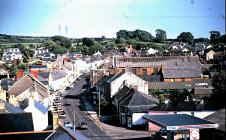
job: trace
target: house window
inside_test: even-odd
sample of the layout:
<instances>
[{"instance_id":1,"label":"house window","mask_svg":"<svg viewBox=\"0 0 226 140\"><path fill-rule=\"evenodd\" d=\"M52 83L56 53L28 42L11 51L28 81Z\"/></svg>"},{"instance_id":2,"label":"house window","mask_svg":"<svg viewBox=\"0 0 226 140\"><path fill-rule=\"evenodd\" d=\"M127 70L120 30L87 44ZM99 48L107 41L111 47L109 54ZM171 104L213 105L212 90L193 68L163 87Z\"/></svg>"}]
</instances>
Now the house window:
<instances>
[{"instance_id":1,"label":"house window","mask_svg":"<svg viewBox=\"0 0 226 140\"><path fill-rule=\"evenodd\" d=\"M147 69L142 69L142 75L147 75Z\"/></svg>"}]
</instances>

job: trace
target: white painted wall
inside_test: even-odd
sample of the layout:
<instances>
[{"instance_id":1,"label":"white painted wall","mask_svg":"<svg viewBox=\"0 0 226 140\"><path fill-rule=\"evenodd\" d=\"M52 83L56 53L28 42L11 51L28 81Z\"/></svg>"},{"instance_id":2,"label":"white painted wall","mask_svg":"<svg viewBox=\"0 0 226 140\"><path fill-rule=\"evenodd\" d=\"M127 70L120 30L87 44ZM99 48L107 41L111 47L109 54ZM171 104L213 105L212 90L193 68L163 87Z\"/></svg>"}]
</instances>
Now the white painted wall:
<instances>
[{"instance_id":1,"label":"white painted wall","mask_svg":"<svg viewBox=\"0 0 226 140\"><path fill-rule=\"evenodd\" d=\"M41 131L47 128L48 126L48 110L45 106L40 103L36 101L36 103L40 104L38 105L40 108L35 107L35 100L34 100L30 98L29 99L29 106L23 110L26 112L30 112L32 113L32 117L33 121L34 131ZM42 110L43 112L40 111Z\"/></svg>"},{"instance_id":2,"label":"white painted wall","mask_svg":"<svg viewBox=\"0 0 226 140\"><path fill-rule=\"evenodd\" d=\"M136 86L138 91L142 92L143 93L148 94L148 84L142 79L134 74L127 72L125 73L113 81L112 80L111 87L111 97L113 97L119 90L119 89L122 85L125 80L125 84L129 87L131 86L132 87Z\"/></svg>"},{"instance_id":3,"label":"white painted wall","mask_svg":"<svg viewBox=\"0 0 226 140\"><path fill-rule=\"evenodd\" d=\"M147 113L133 113L132 116L132 125L141 125L145 123L145 122L142 118L143 115Z\"/></svg>"}]
</instances>

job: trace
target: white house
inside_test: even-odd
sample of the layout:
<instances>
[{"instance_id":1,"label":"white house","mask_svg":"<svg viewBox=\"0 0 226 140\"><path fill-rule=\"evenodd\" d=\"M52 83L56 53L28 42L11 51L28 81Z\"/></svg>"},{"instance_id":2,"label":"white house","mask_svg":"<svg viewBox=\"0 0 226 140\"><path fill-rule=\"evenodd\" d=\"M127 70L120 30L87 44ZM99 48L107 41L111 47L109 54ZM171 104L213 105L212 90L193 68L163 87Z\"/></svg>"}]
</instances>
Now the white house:
<instances>
[{"instance_id":1,"label":"white house","mask_svg":"<svg viewBox=\"0 0 226 140\"><path fill-rule=\"evenodd\" d=\"M152 55L158 52L159 51L152 48L149 48L151 49L147 49L149 50L147 51L149 55L152 54Z\"/></svg>"},{"instance_id":2,"label":"white house","mask_svg":"<svg viewBox=\"0 0 226 140\"><path fill-rule=\"evenodd\" d=\"M69 73L65 70L58 70L50 72L49 79L49 86L51 90L55 91L64 89L69 83L68 74Z\"/></svg>"},{"instance_id":3,"label":"white house","mask_svg":"<svg viewBox=\"0 0 226 140\"><path fill-rule=\"evenodd\" d=\"M35 100L30 97L28 102L28 106L23 110L26 112L31 112L32 114L33 121L34 131L41 131L47 128L48 126L48 108L47 108L41 103Z\"/></svg>"},{"instance_id":4,"label":"white house","mask_svg":"<svg viewBox=\"0 0 226 140\"><path fill-rule=\"evenodd\" d=\"M13 104L13 105L22 109L26 112L31 112L32 114L34 130L36 131L40 131L46 129L48 125L48 109L49 97L48 90L44 85L31 75L27 74L17 81L10 87L8 91L9 95L9 102Z\"/></svg>"},{"instance_id":5,"label":"white house","mask_svg":"<svg viewBox=\"0 0 226 140\"><path fill-rule=\"evenodd\" d=\"M24 100L29 98L31 95L34 99L34 100L38 101L42 103L47 107L48 105L48 99L49 93L48 95L48 90L44 85L31 75L29 74L25 74L24 76L17 81L10 87L8 91L9 95L9 101L16 106L18 106L20 107L23 103Z\"/></svg>"},{"instance_id":6,"label":"white house","mask_svg":"<svg viewBox=\"0 0 226 140\"><path fill-rule=\"evenodd\" d=\"M106 97L111 98L125 85L125 86L134 88L135 89L140 92L145 93L143 94L148 94L148 83L144 80L134 74L133 74L130 72L122 72L113 76L114 75L109 75L104 77L100 80L97 82L96 87L99 93L100 92L101 94L105 94ZM106 84L103 84L104 83Z\"/></svg>"},{"instance_id":7,"label":"white house","mask_svg":"<svg viewBox=\"0 0 226 140\"><path fill-rule=\"evenodd\" d=\"M3 52L2 60L5 61L20 60L22 60L22 55L19 49L20 48L5 48Z\"/></svg>"},{"instance_id":8,"label":"white house","mask_svg":"<svg viewBox=\"0 0 226 140\"><path fill-rule=\"evenodd\" d=\"M210 50L210 51L206 53L206 59L207 61L213 59L214 57L215 52L212 50Z\"/></svg>"},{"instance_id":9,"label":"white house","mask_svg":"<svg viewBox=\"0 0 226 140\"><path fill-rule=\"evenodd\" d=\"M34 57L37 57L43 59L51 59L56 56L54 55L56 54L50 53L48 49L38 49L40 50L35 50Z\"/></svg>"},{"instance_id":10,"label":"white house","mask_svg":"<svg viewBox=\"0 0 226 140\"><path fill-rule=\"evenodd\" d=\"M117 75L116 75L106 82L110 83L111 97L115 95L119 90L122 85L124 84L128 86L128 87L132 87L143 93L148 94L148 83L141 78L134 74L130 72L124 72L126 73L121 73Z\"/></svg>"}]
</instances>

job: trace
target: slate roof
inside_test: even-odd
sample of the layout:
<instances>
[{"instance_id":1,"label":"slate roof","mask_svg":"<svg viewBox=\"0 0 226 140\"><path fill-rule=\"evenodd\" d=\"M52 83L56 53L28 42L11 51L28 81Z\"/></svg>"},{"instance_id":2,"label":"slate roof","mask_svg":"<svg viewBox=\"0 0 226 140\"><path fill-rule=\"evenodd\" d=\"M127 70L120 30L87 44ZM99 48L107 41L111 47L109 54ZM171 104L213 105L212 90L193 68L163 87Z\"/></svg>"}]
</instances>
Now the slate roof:
<instances>
[{"instance_id":1,"label":"slate roof","mask_svg":"<svg viewBox=\"0 0 226 140\"><path fill-rule=\"evenodd\" d=\"M111 83L112 82L124 74L126 72L121 72L117 74L113 76L113 77L106 81L107 83Z\"/></svg>"},{"instance_id":2,"label":"slate roof","mask_svg":"<svg viewBox=\"0 0 226 140\"><path fill-rule=\"evenodd\" d=\"M30 132L30 131L28 132L18 132L14 133L16 132L10 133L10 132L6 134L1 134L0 137L1 140L45 140L51 133L51 131L34 131Z\"/></svg>"},{"instance_id":3,"label":"slate roof","mask_svg":"<svg viewBox=\"0 0 226 140\"><path fill-rule=\"evenodd\" d=\"M209 121L211 121L217 123L218 123L219 126L218 129L225 132L225 108L224 108L222 109L221 109L210 115L204 118L205 119Z\"/></svg>"},{"instance_id":4,"label":"slate roof","mask_svg":"<svg viewBox=\"0 0 226 140\"><path fill-rule=\"evenodd\" d=\"M195 56L194 57L182 56L162 56L160 57L116 57L115 64L116 67L159 67L169 64L167 65L177 62L184 62L195 63L199 63L199 58Z\"/></svg>"},{"instance_id":5,"label":"slate roof","mask_svg":"<svg viewBox=\"0 0 226 140\"><path fill-rule=\"evenodd\" d=\"M34 106L44 114L46 114L48 112L48 108L47 108L41 103L37 101L34 101Z\"/></svg>"},{"instance_id":6,"label":"slate roof","mask_svg":"<svg viewBox=\"0 0 226 140\"><path fill-rule=\"evenodd\" d=\"M1 87L3 90L7 90L13 83L14 82L13 79L11 79L5 78L1 80Z\"/></svg>"},{"instance_id":7,"label":"slate roof","mask_svg":"<svg viewBox=\"0 0 226 140\"><path fill-rule=\"evenodd\" d=\"M185 69L187 70L183 69L176 69L178 70L172 69L168 69L170 70L164 70L163 73L163 77L166 78L197 78L201 77L202 73L202 72L201 68L200 70L192 69Z\"/></svg>"},{"instance_id":8,"label":"slate roof","mask_svg":"<svg viewBox=\"0 0 226 140\"><path fill-rule=\"evenodd\" d=\"M67 76L67 71L63 70L57 70L59 71L54 71L50 72L53 79L53 80L57 80Z\"/></svg>"},{"instance_id":9,"label":"slate roof","mask_svg":"<svg viewBox=\"0 0 226 140\"><path fill-rule=\"evenodd\" d=\"M48 85L48 83L50 72L39 72L38 75L38 80L45 85Z\"/></svg>"},{"instance_id":10,"label":"slate roof","mask_svg":"<svg viewBox=\"0 0 226 140\"><path fill-rule=\"evenodd\" d=\"M134 88L128 88L127 86L123 86L120 91L116 93L114 97L117 101L119 106L120 106L122 112L124 112L128 111L132 113L145 112L146 112L150 109L158 105L159 101L159 100L151 96L145 94L133 89Z\"/></svg>"},{"instance_id":11,"label":"slate roof","mask_svg":"<svg viewBox=\"0 0 226 140\"><path fill-rule=\"evenodd\" d=\"M56 130L45 140L69 140L76 139L74 137L70 137L72 136L67 133L69 132L67 132L63 129L60 127L56 128Z\"/></svg>"},{"instance_id":12,"label":"slate roof","mask_svg":"<svg viewBox=\"0 0 226 140\"><path fill-rule=\"evenodd\" d=\"M122 109L122 111L128 111L132 113L142 113L147 112L152 108L157 106L159 102L159 100L153 97L140 92L136 91L133 90L133 93L120 105L126 107L124 108L125 110Z\"/></svg>"},{"instance_id":13,"label":"slate roof","mask_svg":"<svg viewBox=\"0 0 226 140\"><path fill-rule=\"evenodd\" d=\"M16 132L29 131L33 131L33 124L32 117L32 113L22 112L18 112L20 113L1 113L0 116L0 121L1 119L0 124L0 132Z\"/></svg>"},{"instance_id":14,"label":"slate roof","mask_svg":"<svg viewBox=\"0 0 226 140\"><path fill-rule=\"evenodd\" d=\"M192 84L191 84L187 82L153 82L149 83L149 89L189 89L193 88Z\"/></svg>"},{"instance_id":15,"label":"slate roof","mask_svg":"<svg viewBox=\"0 0 226 140\"><path fill-rule=\"evenodd\" d=\"M139 76L139 77L146 81L151 82L160 82L161 78L161 75L143 75Z\"/></svg>"},{"instance_id":16,"label":"slate roof","mask_svg":"<svg viewBox=\"0 0 226 140\"><path fill-rule=\"evenodd\" d=\"M5 108L3 112L4 113L23 113L24 111L18 107L16 107L9 103L3 100L0 100L0 103L4 103L5 104Z\"/></svg>"},{"instance_id":17,"label":"slate roof","mask_svg":"<svg viewBox=\"0 0 226 140\"><path fill-rule=\"evenodd\" d=\"M47 67L47 65L31 65L30 68L33 69L48 68Z\"/></svg>"},{"instance_id":18,"label":"slate roof","mask_svg":"<svg viewBox=\"0 0 226 140\"><path fill-rule=\"evenodd\" d=\"M105 82L112 78L114 75L106 75L100 79L96 84L96 86L100 86L99 87L103 85L104 83Z\"/></svg>"},{"instance_id":19,"label":"slate roof","mask_svg":"<svg viewBox=\"0 0 226 140\"><path fill-rule=\"evenodd\" d=\"M157 124L162 127L167 128L167 126L188 126L188 128L193 127L191 128L195 128L195 126L203 125L204 128L206 124L215 124L206 120L195 117L185 114L178 114L162 115L150 115L146 114L142 117L144 118L156 124ZM186 130L186 127L185 128Z\"/></svg>"},{"instance_id":20,"label":"slate roof","mask_svg":"<svg viewBox=\"0 0 226 140\"><path fill-rule=\"evenodd\" d=\"M35 88L37 92L44 97L48 97L48 90L44 85L31 75L29 74L27 74L22 77L22 78L17 81L10 87L8 91L9 95L12 95L17 96L22 93L26 90L32 88L34 88L34 84L35 86Z\"/></svg>"}]
</instances>

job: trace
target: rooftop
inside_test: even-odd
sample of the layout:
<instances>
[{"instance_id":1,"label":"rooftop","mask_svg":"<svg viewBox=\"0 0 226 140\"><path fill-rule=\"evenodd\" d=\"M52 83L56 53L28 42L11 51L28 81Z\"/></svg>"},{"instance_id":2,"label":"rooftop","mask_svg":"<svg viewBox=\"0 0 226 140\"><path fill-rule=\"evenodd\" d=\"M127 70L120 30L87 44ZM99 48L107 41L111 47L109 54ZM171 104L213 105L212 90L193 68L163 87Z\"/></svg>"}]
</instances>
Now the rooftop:
<instances>
[{"instance_id":1,"label":"rooftop","mask_svg":"<svg viewBox=\"0 0 226 140\"><path fill-rule=\"evenodd\" d=\"M167 130L184 130L197 128L201 129L206 128L217 128L218 126L219 125L212 122L206 120L195 117L185 114L179 114L161 115L150 115L146 114L142 117L145 119L157 125L166 129Z\"/></svg>"}]
</instances>

